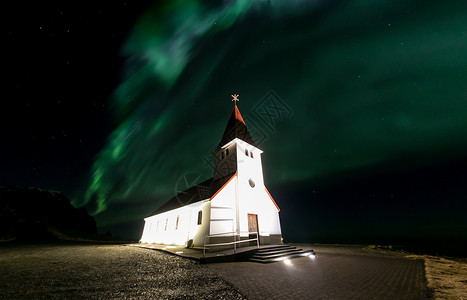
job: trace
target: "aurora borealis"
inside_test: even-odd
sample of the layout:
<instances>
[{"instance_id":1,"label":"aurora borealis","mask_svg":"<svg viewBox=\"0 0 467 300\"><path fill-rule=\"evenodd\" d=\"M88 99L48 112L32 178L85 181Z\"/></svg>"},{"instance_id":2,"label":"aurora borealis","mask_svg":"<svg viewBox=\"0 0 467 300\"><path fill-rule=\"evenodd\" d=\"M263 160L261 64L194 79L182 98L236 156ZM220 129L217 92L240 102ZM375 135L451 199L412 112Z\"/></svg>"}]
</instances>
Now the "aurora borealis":
<instances>
[{"instance_id":1,"label":"aurora borealis","mask_svg":"<svg viewBox=\"0 0 467 300\"><path fill-rule=\"evenodd\" d=\"M467 151L467 5L464 1L258 1L225 1L216 5L193 0L157 2L139 17L120 48L120 53L125 59L121 80L109 101L116 124L105 145L93 162L89 185L74 197L74 206L84 206L93 213L102 229L140 221L183 187L211 177L210 154L220 139L232 107L230 94L239 93L239 108L252 135L261 141L265 182L279 204L294 209L285 198L292 195L296 203L304 203L321 183L340 189L339 184L370 174L393 174L465 160ZM270 107L275 122L267 126L258 114L271 94L285 106L287 114ZM334 200L338 203L362 203L359 197ZM466 197L461 192L450 195L456 204Z\"/></svg>"}]
</instances>

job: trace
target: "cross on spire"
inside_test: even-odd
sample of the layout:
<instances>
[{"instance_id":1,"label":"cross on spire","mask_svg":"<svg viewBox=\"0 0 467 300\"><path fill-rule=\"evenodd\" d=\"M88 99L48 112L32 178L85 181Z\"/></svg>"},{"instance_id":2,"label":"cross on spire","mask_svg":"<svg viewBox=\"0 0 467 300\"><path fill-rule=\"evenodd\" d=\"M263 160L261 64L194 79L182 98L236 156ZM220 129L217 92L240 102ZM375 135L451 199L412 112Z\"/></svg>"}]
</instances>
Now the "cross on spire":
<instances>
[{"instance_id":1,"label":"cross on spire","mask_svg":"<svg viewBox=\"0 0 467 300\"><path fill-rule=\"evenodd\" d=\"M234 101L235 107L238 100L239 101L238 97L240 96L237 94L233 94L231 95L233 99L231 100Z\"/></svg>"}]
</instances>

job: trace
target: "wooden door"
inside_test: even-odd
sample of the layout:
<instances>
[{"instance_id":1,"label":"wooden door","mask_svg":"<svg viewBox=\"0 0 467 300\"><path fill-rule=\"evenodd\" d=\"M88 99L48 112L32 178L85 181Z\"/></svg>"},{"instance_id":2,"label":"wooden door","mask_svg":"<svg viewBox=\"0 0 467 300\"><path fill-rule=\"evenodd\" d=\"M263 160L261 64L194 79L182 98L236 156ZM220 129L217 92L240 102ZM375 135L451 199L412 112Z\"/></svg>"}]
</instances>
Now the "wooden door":
<instances>
[{"instance_id":1,"label":"wooden door","mask_svg":"<svg viewBox=\"0 0 467 300\"><path fill-rule=\"evenodd\" d=\"M248 221L249 239L250 239L258 237L259 239L259 234L258 219L257 214L248 214ZM256 241L250 241L249 245L255 245L256 243ZM253 234L252 233L252 232L257 232Z\"/></svg>"}]
</instances>

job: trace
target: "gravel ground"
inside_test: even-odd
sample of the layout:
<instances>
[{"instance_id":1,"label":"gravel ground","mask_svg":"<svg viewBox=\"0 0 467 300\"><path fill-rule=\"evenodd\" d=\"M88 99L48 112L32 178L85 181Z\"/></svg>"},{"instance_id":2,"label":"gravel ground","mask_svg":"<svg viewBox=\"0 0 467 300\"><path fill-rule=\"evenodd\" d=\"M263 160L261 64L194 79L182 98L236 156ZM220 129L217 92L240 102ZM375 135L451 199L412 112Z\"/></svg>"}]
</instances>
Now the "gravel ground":
<instances>
[{"instance_id":1,"label":"gravel ground","mask_svg":"<svg viewBox=\"0 0 467 300\"><path fill-rule=\"evenodd\" d=\"M237 289L214 273L205 266L193 261L155 251L120 245L0 245L0 299L43 299L47 298L88 299L192 299L246 299Z\"/></svg>"}]
</instances>

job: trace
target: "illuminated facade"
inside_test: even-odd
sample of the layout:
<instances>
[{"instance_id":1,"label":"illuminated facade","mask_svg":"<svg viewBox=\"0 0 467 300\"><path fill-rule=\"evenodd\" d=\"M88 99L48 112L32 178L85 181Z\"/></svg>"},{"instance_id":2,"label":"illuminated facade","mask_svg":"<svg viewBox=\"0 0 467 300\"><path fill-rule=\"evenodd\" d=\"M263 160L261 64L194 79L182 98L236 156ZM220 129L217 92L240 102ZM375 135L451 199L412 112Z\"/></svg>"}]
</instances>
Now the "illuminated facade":
<instances>
[{"instance_id":1,"label":"illuminated facade","mask_svg":"<svg viewBox=\"0 0 467 300\"><path fill-rule=\"evenodd\" d=\"M145 225L141 239L142 243L153 243L183 245L190 247L202 247L207 235L209 243L231 241L234 236L237 241L251 238L256 236L255 231L259 234L260 244L281 244L282 242L278 207L264 185L261 158L262 151L258 148L249 133L236 104L235 105L218 148L213 152L214 160L214 177L178 194L145 219ZM238 246L244 246L249 244L244 243Z\"/></svg>"}]
</instances>

